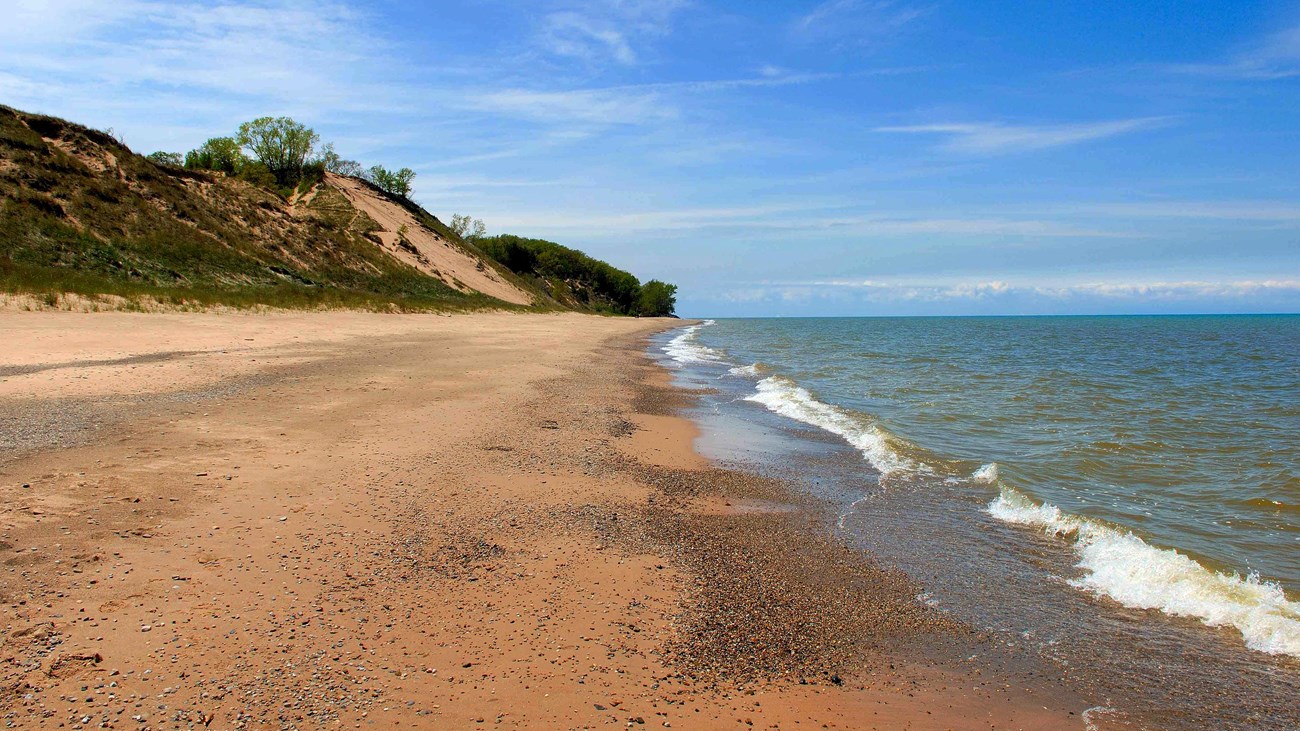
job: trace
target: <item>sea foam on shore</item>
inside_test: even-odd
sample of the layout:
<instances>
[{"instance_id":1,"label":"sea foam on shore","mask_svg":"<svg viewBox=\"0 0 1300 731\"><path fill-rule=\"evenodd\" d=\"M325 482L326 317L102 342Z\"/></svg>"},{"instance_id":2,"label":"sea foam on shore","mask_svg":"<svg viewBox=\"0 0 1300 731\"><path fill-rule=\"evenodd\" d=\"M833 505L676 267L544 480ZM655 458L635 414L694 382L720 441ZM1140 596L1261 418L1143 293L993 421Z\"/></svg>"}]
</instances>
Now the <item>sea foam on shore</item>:
<instances>
[{"instance_id":1,"label":"sea foam on shore","mask_svg":"<svg viewBox=\"0 0 1300 731\"><path fill-rule=\"evenodd\" d=\"M677 363L728 367L728 374L757 380L753 392L743 398L775 413L839 436L860 452L882 478L938 477L947 482L999 490L985 511L1002 522L1036 528L1070 543L1083 575L1068 581L1075 588L1111 599L1131 608L1156 609L1173 616L1195 617L1211 627L1230 626L1239 631L1248 647L1266 653L1300 657L1300 604L1289 600L1281 586L1250 575L1216 572L1177 550L1155 547L1134 533L1064 511L1048 502L1039 503L1003 481L997 464L989 462L971 473L954 473L955 462L938 457L928 460L923 449L892 434L870 415L825 402L795 381L755 365L731 366L725 352L699 343L699 330L714 324L712 320L688 327L662 348Z\"/></svg>"},{"instance_id":2,"label":"sea foam on shore","mask_svg":"<svg viewBox=\"0 0 1300 731\"><path fill-rule=\"evenodd\" d=\"M714 320L707 320L701 323L684 328L682 332L670 340L662 349L671 359L680 364L697 363L724 363L721 352L698 343L698 332L702 328L716 324Z\"/></svg>"},{"instance_id":3,"label":"sea foam on shore","mask_svg":"<svg viewBox=\"0 0 1300 731\"><path fill-rule=\"evenodd\" d=\"M884 476L906 473L932 472L928 466L899 453L890 446L890 436L876 423L862 415L819 401L808 391L789 379L779 376L770 376L758 382L755 393L745 399L761 404L773 412L822 429L839 436L859 450L873 467Z\"/></svg>"},{"instance_id":4,"label":"sea foam on shore","mask_svg":"<svg viewBox=\"0 0 1300 731\"><path fill-rule=\"evenodd\" d=\"M1071 585L1113 599L1130 608L1156 609L1171 615L1197 618L1210 626L1232 626L1241 633L1248 647L1263 652L1300 657L1300 604L1288 600L1280 585L1263 581L1255 573L1245 576L1214 571L1176 550L1154 547L1133 533L1065 512L1050 503L1037 503L1011 486L1000 485L1000 493L986 508L992 516L1005 522L1038 528L1048 534L1071 541L1085 575L1070 581ZM996 482L996 465L992 470Z\"/></svg>"}]
</instances>

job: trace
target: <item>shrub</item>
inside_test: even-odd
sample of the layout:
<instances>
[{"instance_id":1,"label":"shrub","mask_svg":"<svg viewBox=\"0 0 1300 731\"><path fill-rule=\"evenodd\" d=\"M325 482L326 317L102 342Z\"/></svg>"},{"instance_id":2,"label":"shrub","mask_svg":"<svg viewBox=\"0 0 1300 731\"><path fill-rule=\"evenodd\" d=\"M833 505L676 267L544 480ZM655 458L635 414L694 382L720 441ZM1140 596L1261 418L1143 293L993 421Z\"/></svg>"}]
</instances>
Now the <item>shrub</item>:
<instances>
[{"instance_id":1,"label":"shrub","mask_svg":"<svg viewBox=\"0 0 1300 731\"><path fill-rule=\"evenodd\" d=\"M184 163L184 159L180 153L157 151L146 156L146 158L158 165L173 167L181 167Z\"/></svg>"},{"instance_id":2,"label":"shrub","mask_svg":"<svg viewBox=\"0 0 1300 731\"><path fill-rule=\"evenodd\" d=\"M249 162L237 141L231 137L215 137L208 140L200 147L186 154L184 162L185 167L192 170L197 169L218 171L230 174L238 172L242 166Z\"/></svg>"},{"instance_id":3,"label":"shrub","mask_svg":"<svg viewBox=\"0 0 1300 731\"><path fill-rule=\"evenodd\" d=\"M277 183L277 179L265 165L259 162L254 161L250 161L238 168L237 177L240 179L258 186L266 188L271 188L275 187Z\"/></svg>"},{"instance_id":4,"label":"shrub","mask_svg":"<svg viewBox=\"0 0 1300 731\"><path fill-rule=\"evenodd\" d=\"M380 188L390 193L404 197L409 197L411 190L411 184L416 174L409 168L405 168L395 171L390 171L379 165L371 166L366 178Z\"/></svg>"}]
</instances>

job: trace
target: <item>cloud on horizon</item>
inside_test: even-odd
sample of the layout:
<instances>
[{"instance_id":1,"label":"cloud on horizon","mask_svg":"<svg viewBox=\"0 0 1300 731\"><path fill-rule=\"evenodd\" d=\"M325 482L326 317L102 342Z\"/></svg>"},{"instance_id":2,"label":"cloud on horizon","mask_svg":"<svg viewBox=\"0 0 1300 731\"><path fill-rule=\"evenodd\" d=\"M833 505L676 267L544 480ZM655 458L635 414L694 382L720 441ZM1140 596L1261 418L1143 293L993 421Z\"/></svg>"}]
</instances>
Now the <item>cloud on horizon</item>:
<instances>
[{"instance_id":1,"label":"cloud on horizon","mask_svg":"<svg viewBox=\"0 0 1300 731\"><path fill-rule=\"evenodd\" d=\"M1002 280L979 280L941 284L863 280L840 280L739 283L689 301L690 314L727 316L731 308L760 305L771 306L796 315L810 308L847 308L859 314L893 314L901 312L932 314L976 313L981 314L1053 314L1078 311L1111 312L1201 312L1207 306L1232 309L1291 312L1300 298L1300 279L1207 281L1087 282L1072 284L1051 284L1013 283Z\"/></svg>"}]
</instances>

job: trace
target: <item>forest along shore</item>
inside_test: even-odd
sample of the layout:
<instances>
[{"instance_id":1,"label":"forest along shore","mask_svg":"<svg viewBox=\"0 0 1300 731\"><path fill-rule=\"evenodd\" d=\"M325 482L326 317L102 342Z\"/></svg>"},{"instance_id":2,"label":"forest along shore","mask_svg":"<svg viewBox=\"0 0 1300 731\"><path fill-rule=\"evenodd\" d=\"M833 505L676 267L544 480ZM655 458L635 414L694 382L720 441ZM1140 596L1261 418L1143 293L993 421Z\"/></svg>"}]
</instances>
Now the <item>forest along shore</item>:
<instances>
[{"instance_id":1,"label":"forest along shore","mask_svg":"<svg viewBox=\"0 0 1300 731\"><path fill-rule=\"evenodd\" d=\"M695 427L675 414L687 399L645 355L645 336L675 322L572 315L180 314L0 313L0 544L4 639L0 717L14 727L126 728L465 727L578 728L610 724L689 728L1082 728L1089 701L1026 660L1008 655L914 600L920 587L829 540L820 512L782 484L710 465L691 450Z\"/></svg>"}]
</instances>

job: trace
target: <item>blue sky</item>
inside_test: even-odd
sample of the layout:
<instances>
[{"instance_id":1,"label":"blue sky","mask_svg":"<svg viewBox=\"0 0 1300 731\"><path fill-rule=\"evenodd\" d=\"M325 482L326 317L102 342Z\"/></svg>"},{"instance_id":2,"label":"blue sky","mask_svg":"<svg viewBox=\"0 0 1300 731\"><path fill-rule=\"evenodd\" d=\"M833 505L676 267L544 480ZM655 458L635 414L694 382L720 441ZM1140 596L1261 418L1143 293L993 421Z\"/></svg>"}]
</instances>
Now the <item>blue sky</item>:
<instances>
[{"instance_id":1,"label":"blue sky","mask_svg":"<svg viewBox=\"0 0 1300 731\"><path fill-rule=\"evenodd\" d=\"M415 198L438 216L467 212L485 220L490 230L555 239L649 278L679 283L679 311L688 315L922 314L1300 311L1300 5L1295 2L923 2L872 0L708 2L697 0L386 2L8 0L0 34L0 102L114 130L138 151L188 149L255 116L288 114L315 127L348 158L416 169Z\"/></svg>"}]
</instances>

